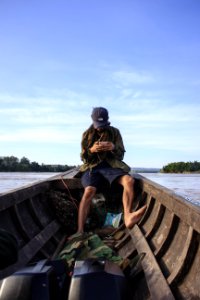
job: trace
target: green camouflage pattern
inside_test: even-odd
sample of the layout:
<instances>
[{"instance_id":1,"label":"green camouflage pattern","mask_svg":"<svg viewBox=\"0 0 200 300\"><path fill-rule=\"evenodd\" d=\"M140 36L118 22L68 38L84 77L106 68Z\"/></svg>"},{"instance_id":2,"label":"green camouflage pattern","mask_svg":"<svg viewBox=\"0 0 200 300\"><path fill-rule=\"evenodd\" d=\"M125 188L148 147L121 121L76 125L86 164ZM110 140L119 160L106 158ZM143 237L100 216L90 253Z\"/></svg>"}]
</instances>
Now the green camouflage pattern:
<instances>
[{"instance_id":1,"label":"green camouflage pattern","mask_svg":"<svg viewBox=\"0 0 200 300\"><path fill-rule=\"evenodd\" d=\"M77 260L82 260L90 258L95 259L102 259L111 261L115 263L120 266L120 267L124 265L124 259L120 256L114 252L115 251L106 245L104 243L97 234L89 233L85 233L83 234L76 234L72 236L70 240L68 240L62 251L60 253L58 257L60 259L65 259L67 262L70 271L71 270L72 270L76 259Z\"/></svg>"}]
</instances>

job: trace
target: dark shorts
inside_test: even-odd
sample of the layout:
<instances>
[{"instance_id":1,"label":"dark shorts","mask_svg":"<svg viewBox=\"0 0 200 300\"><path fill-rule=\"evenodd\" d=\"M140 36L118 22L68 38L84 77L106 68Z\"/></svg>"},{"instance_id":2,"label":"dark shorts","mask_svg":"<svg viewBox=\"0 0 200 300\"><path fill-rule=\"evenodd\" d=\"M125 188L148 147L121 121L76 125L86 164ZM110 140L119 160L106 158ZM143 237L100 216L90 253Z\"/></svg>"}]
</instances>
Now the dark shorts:
<instances>
[{"instance_id":1,"label":"dark shorts","mask_svg":"<svg viewBox=\"0 0 200 300\"><path fill-rule=\"evenodd\" d=\"M108 163L104 162L95 167L91 170L88 170L84 172L81 178L81 181L84 188L88 186L92 186L98 189L102 186L106 179L111 185L117 178L118 178L124 175L127 175L128 173L119 168L112 168Z\"/></svg>"}]
</instances>

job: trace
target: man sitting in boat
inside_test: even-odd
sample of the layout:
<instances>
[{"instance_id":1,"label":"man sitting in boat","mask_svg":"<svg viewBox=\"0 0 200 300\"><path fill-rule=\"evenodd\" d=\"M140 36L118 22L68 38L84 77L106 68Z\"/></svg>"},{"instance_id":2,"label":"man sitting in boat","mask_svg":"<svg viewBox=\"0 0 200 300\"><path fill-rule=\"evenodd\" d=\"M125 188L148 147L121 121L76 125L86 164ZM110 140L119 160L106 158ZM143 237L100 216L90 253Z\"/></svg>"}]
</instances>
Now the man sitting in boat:
<instances>
[{"instance_id":1,"label":"man sitting in boat","mask_svg":"<svg viewBox=\"0 0 200 300\"><path fill-rule=\"evenodd\" d=\"M116 180L123 188L123 195L122 197L124 213L124 222L126 227L130 228L140 220L146 209L146 205L136 211L132 212L132 204L134 196L134 179L129 175L130 167L122 161L124 156L125 150L120 132L117 128L110 126L109 117L107 109L102 107L95 107L92 112L92 116L93 124L83 133L81 145L82 149L81 154L81 158L84 164L80 167L80 171L83 172L81 179L84 189L84 193L80 203L78 217L78 232L84 232L84 227L89 211L92 200L98 189L102 186L103 180L107 180L111 184Z\"/></svg>"}]
</instances>

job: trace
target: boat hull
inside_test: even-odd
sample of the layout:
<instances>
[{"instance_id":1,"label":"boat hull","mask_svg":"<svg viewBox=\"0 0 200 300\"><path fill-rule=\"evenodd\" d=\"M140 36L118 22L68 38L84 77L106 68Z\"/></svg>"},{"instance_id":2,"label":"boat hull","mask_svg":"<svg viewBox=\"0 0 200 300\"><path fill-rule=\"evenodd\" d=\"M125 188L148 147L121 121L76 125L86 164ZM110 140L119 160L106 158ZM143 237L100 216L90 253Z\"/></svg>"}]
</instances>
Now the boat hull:
<instances>
[{"instance_id":1,"label":"boat hull","mask_svg":"<svg viewBox=\"0 0 200 300\"><path fill-rule=\"evenodd\" d=\"M137 174L133 174L135 182L134 210L147 203L147 209L141 221L130 230L122 224L115 232L122 232L121 238L115 242L114 249L124 259L131 259L138 255L146 253L141 262L141 271L136 275L131 283L131 298L136 299L200 299L200 274L199 270L200 258L200 208L190 203L170 190L159 185ZM53 178L30 185L22 189L15 190L0 196L0 227L9 231L17 238L19 245L18 261L0 272L1 279L12 274L29 263L46 258L50 259L55 258L62 248L66 240L66 236L73 232L67 232L66 228L58 219L48 200L48 191L60 191L67 194L69 198L80 200L83 193L83 188L77 174L77 170L71 170ZM110 205L117 203L118 209L122 208L121 202L122 190L118 187L111 189L104 185L102 192L105 197L106 201L110 201Z\"/></svg>"}]
</instances>

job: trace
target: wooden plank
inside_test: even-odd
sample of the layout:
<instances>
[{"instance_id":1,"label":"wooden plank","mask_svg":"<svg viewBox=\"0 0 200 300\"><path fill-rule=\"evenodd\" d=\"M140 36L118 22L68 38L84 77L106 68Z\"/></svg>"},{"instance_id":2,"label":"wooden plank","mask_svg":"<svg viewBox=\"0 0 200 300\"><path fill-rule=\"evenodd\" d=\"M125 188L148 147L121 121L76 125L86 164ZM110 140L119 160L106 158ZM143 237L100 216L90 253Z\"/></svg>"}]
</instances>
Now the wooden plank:
<instances>
[{"instance_id":1,"label":"wooden plank","mask_svg":"<svg viewBox=\"0 0 200 300\"><path fill-rule=\"evenodd\" d=\"M48 179L49 181L54 180L52 181L60 179L60 177L65 178L63 179L70 178L74 178L79 172L79 168L77 167L78 168L74 168L69 170L65 172L63 172L59 174L58 174L55 176Z\"/></svg>"},{"instance_id":2,"label":"wooden plank","mask_svg":"<svg viewBox=\"0 0 200 300\"><path fill-rule=\"evenodd\" d=\"M146 239L149 238L151 238L157 230L160 225L165 211L165 207L159 203L158 204L158 208L157 206L156 210L153 215L154 217L154 219L151 225L151 229L149 225L148 227L149 231L145 234Z\"/></svg>"},{"instance_id":3,"label":"wooden plank","mask_svg":"<svg viewBox=\"0 0 200 300\"><path fill-rule=\"evenodd\" d=\"M146 205L147 203L147 208L145 212L145 213L139 223L140 223L140 227L141 226L148 220L150 215L151 215L154 210L155 202L156 202L154 198L153 199L150 193L147 196L147 200Z\"/></svg>"},{"instance_id":4,"label":"wooden plank","mask_svg":"<svg viewBox=\"0 0 200 300\"><path fill-rule=\"evenodd\" d=\"M44 229L38 234L29 242L19 251L18 262L13 265L0 272L0 279L1 279L10 275L16 271L20 268L26 265L37 253L55 233L59 230L60 226L60 224L55 220L54 220Z\"/></svg>"},{"instance_id":5,"label":"wooden plank","mask_svg":"<svg viewBox=\"0 0 200 300\"><path fill-rule=\"evenodd\" d=\"M173 285L171 284L175 283L173 282L178 280L179 276L181 276L181 273L184 268L184 266L187 260L187 258L190 253L190 251L194 235L194 231L192 227L190 227L189 230L184 247L183 251L180 255L179 257L177 254L177 263L174 268L173 271L167 279L169 285Z\"/></svg>"},{"instance_id":6,"label":"wooden plank","mask_svg":"<svg viewBox=\"0 0 200 300\"><path fill-rule=\"evenodd\" d=\"M22 202L27 199L35 196L38 194L43 193L47 190L49 189L50 183L49 183L45 181L45 182L34 184L31 185L27 187L19 189L15 191L12 191L8 193L4 194L0 196L0 211L2 211L14 205Z\"/></svg>"},{"instance_id":7,"label":"wooden plank","mask_svg":"<svg viewBox=\"0 0 200 300\"><path fill-rule=\"evenodd\" d=\"M166 252L170 245L173 239L177 229L179 220L177 216L176 216L172 213L169 214L170 218L168 217L166 221L165 219L165 227L163 232L162 230L162 236L163 238L161 244L156 249L154 252L154 254L157 258L157 259L162 256Z\"/></svg>"},{"instance_id":8,"label":"wooden plank","mask_svg":"<svg viewBox=\"0 0 200 300\"><path fill-rule=\"evenodd\" d=\"M35 225L36 223L41 230L44 227L37 213L37 208L36 210L34 202L32 198L31 197L28 201L28 205L30 213L35 223Z\"/></svg>"},{"instance_id":9,"label":"wooden plank","mask_svg":"<svg viewBox=\"0 0 200 300\"><path fill-rule=\"evenodd\" d=\"M31 237L29 235L27 230L28 228L27 229L27 224L24 224L22 221L20 213L17 205L14 205L12 208L14 216L13 215L14 223L15 225L21 234L23 238L27 241L29 241Z\"/></svg>"},{"instance_id":10,"label":"wooden plank","mask_svg":"<svg viewBox=\"0 0 200 300\"><path fill-rule=\"evenodd\" d=\"M169 286L156 260L147 242L138 225L135 225L132 230L129 230L131 236L133 240L135 246L139 254L144 252L146 254L142 262L141 262L146 279L147 283L152 299L161 300L175 300L175 299Z\"/></svg>"},{"instance_id":11,"label":"wooden plank","mask_svg":"<svg viewBox=\"0 0 200 300\"><path fill-rule=\"evenodd\" d=\"M133 244L133 241L130 236L130 241L129 239L125 245L124 244L122 248L118 249L117 253L122 257L125 258L135 257L133 256L137 255L137 252Z\"/></svg>"},{"instance_id":12,"label":"wooden plank","mask_svg":"<svg viewBox=\"0 0 200 300\"><path fill-rule=\"evenodd\" d=\"M121 248L126 244L127 244L127 243L130 239L130 235L126 233L123 237L124 238L120 239L117 243L116 241L115 248L115 250L117 250Z\"/></svg>"},{"instance_id":13,"label":"wooden plank","mask_svg":"<svg viewBox=\"0 0 200 300\"><path fill-rule=\"evenodd\" d=\"M149 194L158 201L164 206L171 211L187 224L190 226L199 233L200 233L200 217L199 219L200 211L200 207L193 204L188 201L183 197L176 194L173 191L158 184L137 174L136 178L139 180L138 184L141 185L141 189L148 194Z\"/></svg>"},{"instance_id":14,"label":"wooden plank","mask_svg":"<svg viewBox=\"0 0 200 300\"><path fill-rule=\"evenodd\" d=\"M81 183L81 180L78 178L60 178L55 181L53 181L52 186L53 188L57 188L62 190L75 189L83 189L83 187Z\"/></svg>"}]
</instances>

